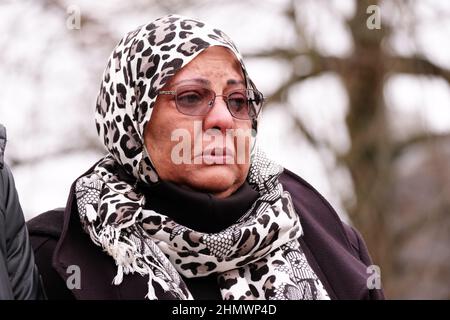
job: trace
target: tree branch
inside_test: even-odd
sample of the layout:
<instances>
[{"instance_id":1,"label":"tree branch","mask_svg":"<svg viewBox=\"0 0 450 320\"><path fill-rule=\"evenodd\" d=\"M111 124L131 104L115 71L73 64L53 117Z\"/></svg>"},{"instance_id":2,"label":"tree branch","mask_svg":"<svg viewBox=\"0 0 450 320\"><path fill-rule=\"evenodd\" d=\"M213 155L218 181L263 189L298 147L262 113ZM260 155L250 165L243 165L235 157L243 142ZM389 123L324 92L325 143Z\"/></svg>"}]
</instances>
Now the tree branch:
<instances>
[{"instance_id":1,"label":"tree branch","mask_svg":"<svg viewBox=\"0 0 450 320\"><path fill-rule=\"evenodd\" d=\"M253 53L247 53L243 56L247 59L248 58L262 58L279 59L283 59L291 61L292 60L297 57L301 55L305 55L309 56L311 52L305 51L299 51L295 49L278 48L274 48L270 50L266 50Z\"/></svg>"},{"instance_id":2,"label":"tree branch","mask_svg":"<svg viewBox=\"0 0 450 320\"><path fill-rule=\"evenodd\" d=\"M306 79L317 75L321 73L320 69L309 73L305 75L299 76L293 76L289 79L277 89L274 93L269 96L266 100L267 105L269 105L275 103L282 103L286 102L286 94L290 87L298 82L302 81Z\"/></svg>"},{"instance_id":3,"label":"tree branch","mask_svg":"<svg viewBox=\"0 0 450 320\"><path fill-rule=\"evenodd\" d=\"M292 112L291 111L290 117L293 119L296 129L302 133L310 144L315 147L318 147L322 145L322 142L317 140L311 132L307 129L302 120L298 117L292 114Z\"/></svg>"},{"instance_id":4,"label":"tree branch","mask_svg":"<svg viewBox=\"0 0 450 320\"><path fill-rule=\"evenodd\" d=\"M437 65L425 58L419 57L404 57L394 56L389 59L389 65L387 66L390 71L400 73L405 73L417 75L430 75L439 76L446 80L450 84L450 70L444 68Z\"/></svg>"},{"instance_id":5,"label":"tree branch","mask_svg":"<svg viewBox=\"0 0 450 320\"><path fill-rule=\"evenodd\" d=\"M450 144L450 133L442 134L436 134L428 133L424 132L413 136L403 141L397 143L393 146L391 154L391 159L394 160L400 156L409 148L418 144L428 143L443 142L447 140Z\"/></svg>"},{"instance_id":6,"label":"tree branch","mask_svg":"<svg viewBox=\"0 0 450 320\"><path fill-rule=\"evenodd\" d=\"M406 225L394 235L394 243L398 244L399 246L403 245L406 241L410 241L412 237L416 235L424 228L431 223L438 223L446 218L450 209L450 205L444 197L442 202L438 201L433 208L429 209L426 214L422 215Z\"/></svg>"},{"instance_id":7,"label":"tree branch","mask_svg":"<svg viewBox=\"0 0 450 320\"><path fill-rule=\"evenodd\" d=\"M93 152L97 152L101 154L106 154L106 150L100 144L96 143L88 143L81 145L69 145L47 152L36 154L30 157L19 157L9 156L7 161L11 168L19 166L28 165L34 165L43 161L56 158L60 156L65 156L72 153L79 152L85 152L89 151Z\"/></svg>"}]
</instances>

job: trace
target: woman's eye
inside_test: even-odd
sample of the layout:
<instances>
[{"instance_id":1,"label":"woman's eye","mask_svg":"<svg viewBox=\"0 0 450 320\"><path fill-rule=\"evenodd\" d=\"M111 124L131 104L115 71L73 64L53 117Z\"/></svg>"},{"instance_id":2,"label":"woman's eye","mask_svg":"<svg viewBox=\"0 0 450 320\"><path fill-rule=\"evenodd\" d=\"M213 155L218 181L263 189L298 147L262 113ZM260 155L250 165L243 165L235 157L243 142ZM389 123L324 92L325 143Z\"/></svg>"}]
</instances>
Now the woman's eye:
<instances>
[{"instance_id":1,"label":"woman's eye","mask_svg":"<svg viewBox=\"0 0 450 320\"><path fill-rule=\"evenodd\" d=\"M202 96L200 93L191 91L193 92L184 92L178 95L177 98L178 102L183 104L194 105L200 103L202 100Z\"/></svg>"},{"instance_id":2,"label":"woman's eye","mask_svg":"<svg viewBox=\"0 0 450 320\"><path fill-rule=\"evenodd\" d=\"M247 99L244 95L240 94L233 94L228 98L229 102L233 108L237 111L239 111L247 106Z\"/></svg>"}]
</instances>

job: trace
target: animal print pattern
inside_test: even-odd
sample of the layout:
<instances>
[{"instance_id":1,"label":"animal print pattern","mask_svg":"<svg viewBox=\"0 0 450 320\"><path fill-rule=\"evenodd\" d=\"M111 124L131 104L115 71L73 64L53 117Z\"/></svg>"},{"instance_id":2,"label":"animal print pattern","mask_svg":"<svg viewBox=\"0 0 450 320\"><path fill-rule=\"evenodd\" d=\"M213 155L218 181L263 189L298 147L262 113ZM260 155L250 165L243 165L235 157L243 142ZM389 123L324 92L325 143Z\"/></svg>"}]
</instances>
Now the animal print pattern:
<instances>
[{"instance_id":1,"label":"animal print pattern","mask_svg":"<svg viewBox=\"0 0 450 320\"><path fill-rule=\"evenodd\" d=\"M150 158L146 152L143 142L143 135L144 129L151 116L152 110L158 93L174 74L205 49L211 46L222 46L231 50L241 64L248 88L257 89L247 74L241 55L231 40L220 30L208 27L202 22L188 18L175 15L168 15L128 33L118 44L112 53L104 73L100 91L97 97L95 119L97 131L108 151L125 170L136 178L149 183L156 182L158 177ZM257 122L254 122L254 130Z\"/></svg>"},{"instance_id":2,"label":"animal print pattern","mask_svg":"<svg viewBox=\"0 0 450 320\"><path fill-rule=\"evenodd\" d=\"M240 54L231 40L221 31L210 27L202 22L181 16L169 15L158 19L127 34L119 43L111 55L105 71L96 106L96 126L109 154L97 163L93 171L77 180L75 188L79 215L84 229L95 243L114 259L118 267L118 272L112 283L120 285L124 274L136 272L148 276L148 299L193 299L191 294L180 276L197 277L216 274L223 299L327 299L328 295L308 263L298 241L303 233L298 215L295 211L289 193L284 191L278 179L283 169L268 159L258 147L252 148L251 164L247 180L260 196L237 223L220 232L209 234L196 231L179 224L171 218L154 211L144 209L145 197L138 191L137 182L152 184L158 181L158 175L145 149L143 135L144 129L151 116L157 93L176 72L209 46L223 46L229 48L240 62L249 88L256 89L247 73ZM256 121L252 124L256 130Z\"/></svg>"}]
</instances>

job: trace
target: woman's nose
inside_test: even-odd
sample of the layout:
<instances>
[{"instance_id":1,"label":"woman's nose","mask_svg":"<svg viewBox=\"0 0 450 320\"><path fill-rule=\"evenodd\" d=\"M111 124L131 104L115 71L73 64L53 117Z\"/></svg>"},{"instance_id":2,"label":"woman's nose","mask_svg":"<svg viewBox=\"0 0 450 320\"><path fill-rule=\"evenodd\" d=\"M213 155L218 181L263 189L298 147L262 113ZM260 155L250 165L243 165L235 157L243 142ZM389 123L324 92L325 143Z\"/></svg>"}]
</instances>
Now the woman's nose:
<instances>
[{"instance_id":1,"label":"woman's nose","mask_svg":"<svg viewBox=\"0 0 450 320\"><path fill-rule=\"evenodd\" d=\"M204 130L213 128L220 129L224 134L226 129L233 128L234 124L233 117L229 111L225 102L223 96L216 96L216 97L211 108L207 114L204 119Z\"/></svg>"}]
</instances>

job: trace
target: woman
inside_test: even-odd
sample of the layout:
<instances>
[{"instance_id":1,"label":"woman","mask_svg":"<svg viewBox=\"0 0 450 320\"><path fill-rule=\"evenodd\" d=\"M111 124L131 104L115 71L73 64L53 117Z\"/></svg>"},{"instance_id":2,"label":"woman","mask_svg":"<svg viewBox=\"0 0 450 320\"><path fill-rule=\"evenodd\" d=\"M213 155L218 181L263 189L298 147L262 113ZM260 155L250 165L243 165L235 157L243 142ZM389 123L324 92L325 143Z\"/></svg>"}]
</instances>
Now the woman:
<instances>
[{"instance_id":1,"label":"woman","mask_svg":"<svg viewBox=\"0 0 450 320\"><path fill-rule=\"evenodd\" d=\"M241 57L232 41L222 32L196 20L170 14L125 35L113 51L105 71L96 107L96 127L109 153L73 183L64 215L58 210L48 212L30 222L38 262L49 298L73 297L83 299L336 299L382 298L381 290L368 290L366 269L371 263L367 251L359 234L341 222L329 204L306 182L266 158L256 145L257 118L264 98L249 77Z\"/></svg>"}]
</instances>

